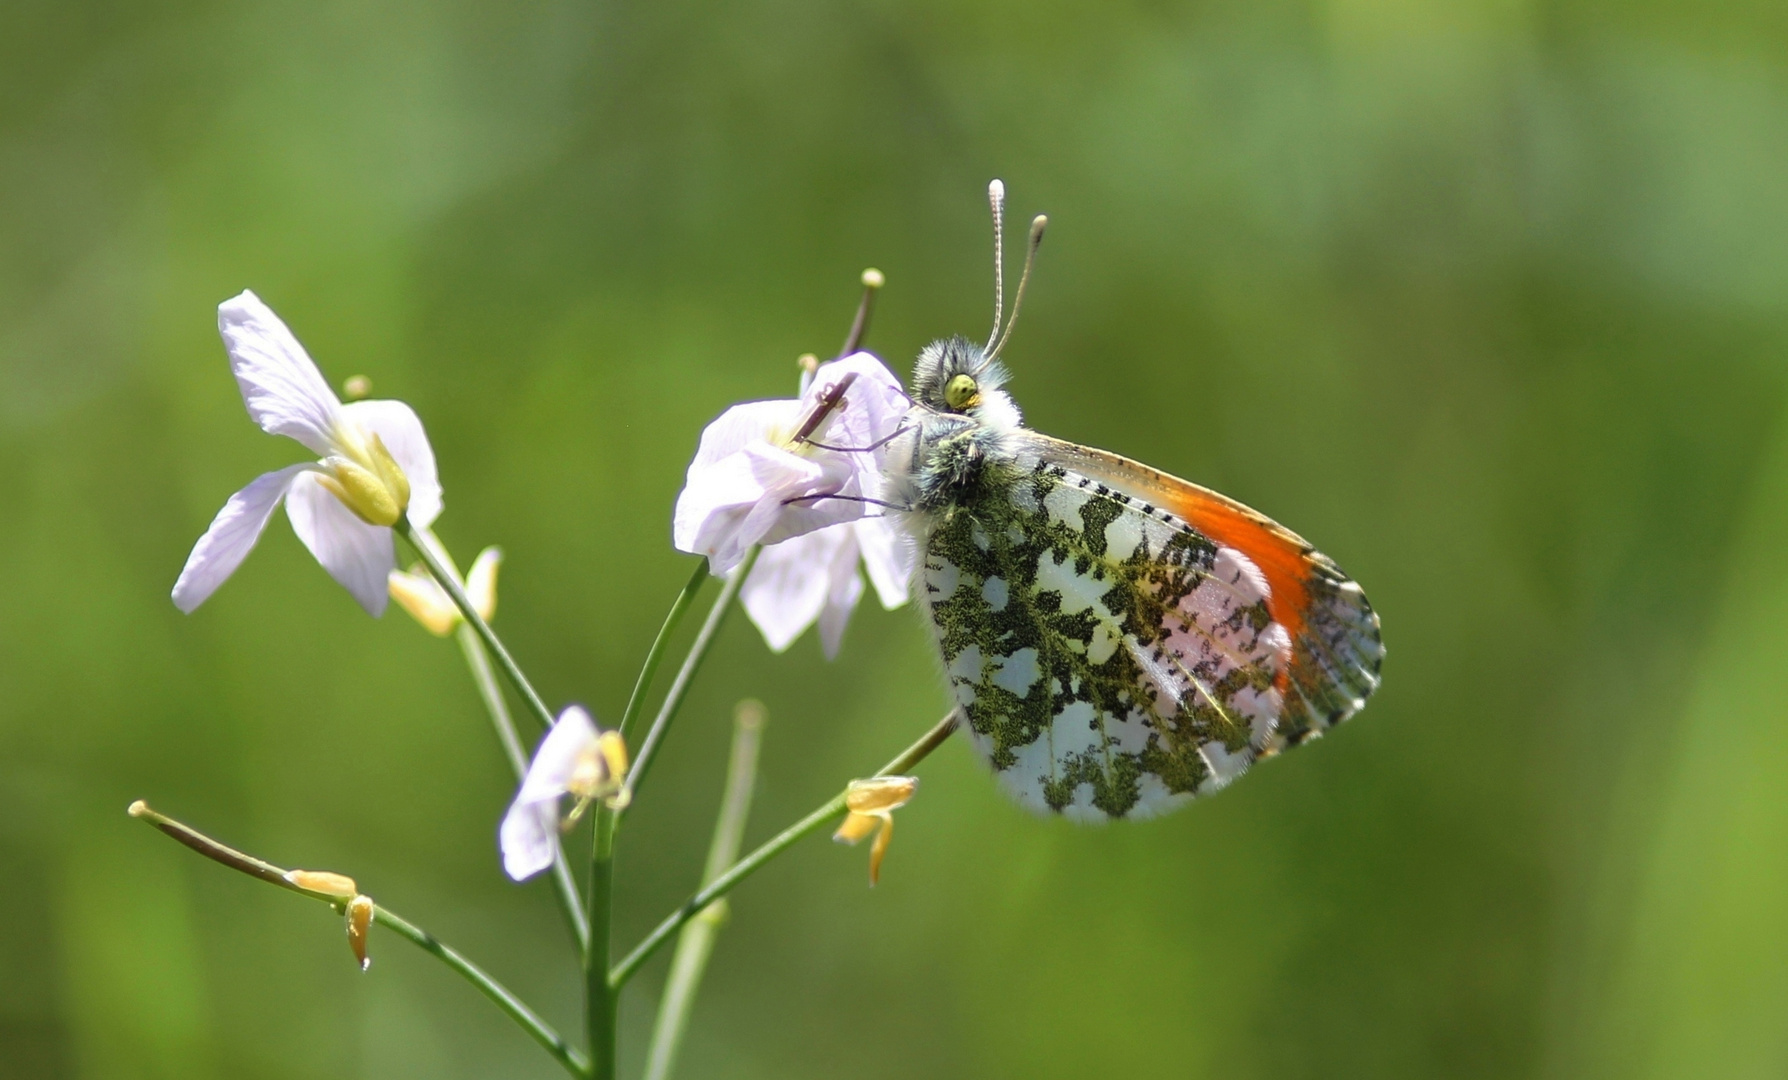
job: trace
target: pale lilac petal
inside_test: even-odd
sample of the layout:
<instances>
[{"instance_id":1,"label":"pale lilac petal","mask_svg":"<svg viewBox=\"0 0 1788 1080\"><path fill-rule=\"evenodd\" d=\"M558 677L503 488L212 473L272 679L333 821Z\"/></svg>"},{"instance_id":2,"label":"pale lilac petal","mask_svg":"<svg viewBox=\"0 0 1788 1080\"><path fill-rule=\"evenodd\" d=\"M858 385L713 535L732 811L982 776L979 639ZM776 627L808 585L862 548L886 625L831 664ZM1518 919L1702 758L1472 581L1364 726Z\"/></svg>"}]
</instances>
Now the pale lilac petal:
<instances>
[{"instance_id":1,"label":"pale lilac petal","mask_svg":"<svg viewBox=\"0 0 1788 1080\"><path fill-rule=\"evenodd\" d=\"M575 706L565 709L538 748L516 796L499 827L499 842L506 872L513 880L521 881L551 866L558 849L558 800L565 792L580 757L596 742L597 730L587 711Z\"/></svg>"},{"instance_id":2,"label":"pale lilac petal","mask_svg":"<svg viewBox=\"0 0 1788 1080\"><path fill-rule=\"evenodd\" d=\"M438 479L436 460L419 417L406 403L392 400L370 400L348 404L342 408L346 417L364 429L377 435L408 478L411 491L407 517L416 528L428 528L442 511L442 491Z\"/></svg>"},{"instance_id":3,"label":"pale lilac petal","mask_svg":"<svg viewBox=\"0 0 1788 1080\"><path fill-rule=\"evenodd\" d=\"M181 611L189 613L206 600L238 567L255 545L272 513L296 476L312 467L300 464L264 474L230 497L193 549L173 589L172 599Z\"/></svg>"},{"instance_id":4,"label":"pale lilac petal","mask_svg":"<svg viewBox=\"0 0 1788 1080\"><path fill-rule=\"evenodd\" d=\"M697 452L690 466L691 471L717 462L755 441L777 440L792 436L799 418L801 403L793 399L770 400L747 402L730 407L704 429Z\"/></svg>"},{"instance_id":5,"label":"pale lilac petal","mask_svg":"<svg viewBox=\"0 0 1788 1080\"><path fill-rule=\"evenodd\" d=\"M783 652L818 618L828 596L828 579L824 571L836 549L847 542L849 525L841 525L797 537L764 549L740 591L740 599L750 620L758 627L771 651Z\"/></svg>"},{"instance_id":6,"label":"pale lilac petal","mask_svg":"<svg viewBox=\"0 0 1788 1080\"><path fill-rule=\"evenodd\" d=\"M736 567L748 548L766 538L766 532L776 526L789 508L785 501L824 485L827 475L825 467L801 455L760 442L754 442L718 460L690 467L685 488L678 497L673 520L673 541L679 550L709 556L712 572L723 577Z\"/></svg>"},{"instance_id":7,"label":"pale lilac petal","mask_svg":"<svg viewBox=\"0 0 1788 1080\"><path fill-rule=\"evenodd\" d=\"M522 881L548 868L554 861L558 848L558 814L555 802L539 802L527 803L517 800L507 811L500 825L499 842L505 871L512 880Z\"/></svg>"},{"instance_id":8,"label":"pale lilac petal","mask_svg":"<svg viewBox=\"0 0 1788 1080\"><path fill-rule=\"evenodd\" d=\"M906 603L910 595L910 585L917 564L917 546L913 538L897 525L893 517L868 516L853 524L865 567L884 608L892 610Z\"/></svg>"},{"instance_id":9,"label":"pale lilac petal","mask_svg":"<svg viewBox=\"0 0 1788 1080\"><path fill-rule=\"evenodd\" d=\"M820 576L827 584L826 601L819 618L819 633L823 651L828 659L835 659L840 647L843 634L851 614L864 593L864 586L857 568L858 558L858 546L854 529L841 527L850 537L850 541L842 546Z\"/></svg>"},{"instance_id":10,"label":"pale lilac petal","mask_svg":"<svg viewBox=\"0 0 1788 1080\"><path fill-rule=\"evenodd\" d=\"M800 401L750 402L728 410L705 430L674 513L673 538L678 549L707 556L716 575L730 574L753 544L774 544L865 515L864 495L879 493L885 447L875 446L898 428L909 404L892 373L866 352L820 367ZM840 404L814 432L813 442L841 448L789 447L788 440L821 399L846 376L856 376Z\"/></svg>"},{"instance_id":11,"label":"pale lilac petal","mask_svg":"<svg viewBox=\"0 0 1788 1080\"><path fill-rule=\"evenodd\" d=\"M820 366L803 396L803 404L814 401L849 373L858 376L846 392L843 405L834 412L829 422L860 437L861 441L843 442L829 437L819 440L838 446L867 447L885 438L896 430L910 408L911 401L897 378L879 359L867 352L858 352L842 359Z\"/></svg>"},{"instance_id":12,"label":"pale lilac petal","mask_svg":"<svg viewBox=\"0 0 1788 1080\"><path fill-rule=\"evenodd\" d=\"M598 731L588 712L580 706L571 706L562 711L554 725L537 748L517 795L517 802L535 802L556 798L563 794L576 769L579 758L597 743Z\"/></svg>"},{"instance_id":13,"label":"pale lilac petal","mask_svg":"<svg viewBox=\"0 0 1788 1080\"><path fill-rule=\"evenodd\" d=\"M341 407L337 397L286 325L249 290L219 305L218 324L249 416L266 432L294 438L321 457L333 453L333 434Z\"/></svg>"},{"instance_id":14,"label":"pale lilac petal","mask_svg":"<svg viewBox=\"0 0 1788 1080\"><path fill-rule=\"evenodd\" d=\"M396 562L391 529L370 525L354 514L309 471L295 479L287 498L287 513L296 534L322 566L375 618L383 613L388 600L388 577Z\"/></svg>"}]
</instances>

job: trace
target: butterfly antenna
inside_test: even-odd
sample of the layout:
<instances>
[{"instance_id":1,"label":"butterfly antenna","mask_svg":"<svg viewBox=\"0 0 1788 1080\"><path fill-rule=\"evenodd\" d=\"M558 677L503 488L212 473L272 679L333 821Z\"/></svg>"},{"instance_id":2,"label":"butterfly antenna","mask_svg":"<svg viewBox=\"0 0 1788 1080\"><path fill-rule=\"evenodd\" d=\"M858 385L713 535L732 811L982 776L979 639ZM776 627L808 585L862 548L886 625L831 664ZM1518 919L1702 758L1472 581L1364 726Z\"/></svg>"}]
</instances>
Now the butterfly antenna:
<instances>
[{"instance_id":1,"label":"butterfly antenna","mask_svg":"<svg viewBox=\"0 0 1788 1080\"><path fill-rule=\"evenodd\" d=\"M1015 294L1011 315L998 339L987 353L982 367L984 368L996 358L1010 339L1034 265L1035 258L1047 225L1047 216L1038 214L1031 223L1028 246L1024 268L1018 288Z\"/></svg>"},{"instance_id":2,"label":"butterfly antenna","mask_svg":"<svg viewBox=\"0 0 1788 1080\"><path fill-rule=\"evenodd\" d=\"M991 349L1000 335L1004 313L1003 308L1003 221L1005 194L1003 182L996 178L990 182L988 193L993 222L994 246L995 313L992 330L985 349Z\"/></svg>"}]
</instances>

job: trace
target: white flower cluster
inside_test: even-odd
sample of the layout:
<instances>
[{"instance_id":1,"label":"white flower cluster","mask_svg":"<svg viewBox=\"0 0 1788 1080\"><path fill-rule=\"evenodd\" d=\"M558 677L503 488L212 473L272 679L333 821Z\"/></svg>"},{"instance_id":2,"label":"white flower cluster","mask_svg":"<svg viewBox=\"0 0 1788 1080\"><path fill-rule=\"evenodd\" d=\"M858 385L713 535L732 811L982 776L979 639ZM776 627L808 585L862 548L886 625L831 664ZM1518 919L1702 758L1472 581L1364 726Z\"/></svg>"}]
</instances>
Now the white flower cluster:
<instances>
[{"instance_id":1,"label":"white flower cluster","mask_svg":"<svg viewBox=\"0 0 1788 1080\"><path fill-rule=\"evenodd\" d=\"M781 652L817 621L824 653L835 657L850 615L866 590L858 566L863 564L884 607L905 604L916 559L915 547L887 512L884 472L887 449L912 403L893 374L874 355L860 352L814 369L797 398L751 402L731 407L705 429L675 508L672 539L679 550L705 556L715 576L738 574L752 548L763 548L740 589L740 601L772 650ZM257 477L230 498L194 547L173 589L174 604L189 614L213 594L246 559L282 499L295 532L314 557L372 616L381 615L393 594L434 633L450 634L460 615L431 578L397 571L393 529L406 521L420 543L436 543L426 531L443 508L435 461L421 422L409 406L397 401L341 401L283 321L247 290L219 306L219 328L248 414L265 432L294 439L319 457ZM602 731L582 708L566 709L542 741L499 832L506 871L518 881L551 866L557 850L561 799L577 799L572 818L593 800L618 808L626 799L627 750L616 731ZM495 550L483 554L465 583L480 614L488 619L495 606Z\"/></svg>"}]
</instances>

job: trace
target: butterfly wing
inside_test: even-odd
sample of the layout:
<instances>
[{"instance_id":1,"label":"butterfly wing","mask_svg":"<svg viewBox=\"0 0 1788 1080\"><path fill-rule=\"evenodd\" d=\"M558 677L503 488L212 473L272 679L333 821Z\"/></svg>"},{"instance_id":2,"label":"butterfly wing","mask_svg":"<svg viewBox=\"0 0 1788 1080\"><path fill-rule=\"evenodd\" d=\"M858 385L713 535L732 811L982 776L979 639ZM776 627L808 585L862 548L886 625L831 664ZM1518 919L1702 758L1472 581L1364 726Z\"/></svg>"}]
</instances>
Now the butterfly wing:
<instances>
[{"instance_id":1,"label":"butterfly wing","mask_svg":"<svg viewBox=\"0 0 1788 1080\"><path fill-rule=\"evenodd\" d=\"M1376 686L1383 652L1376 618L1357 585L1296 535L1230 499L1125 459L1020 429L980 490L937 516L927 534L924 585L954 693L967 716L969 735L1010 793L1026 806L1083 820L1156 815L1228 782L1259 758L1305 740L1357 711Z\"/></svg>"}]
</instances>

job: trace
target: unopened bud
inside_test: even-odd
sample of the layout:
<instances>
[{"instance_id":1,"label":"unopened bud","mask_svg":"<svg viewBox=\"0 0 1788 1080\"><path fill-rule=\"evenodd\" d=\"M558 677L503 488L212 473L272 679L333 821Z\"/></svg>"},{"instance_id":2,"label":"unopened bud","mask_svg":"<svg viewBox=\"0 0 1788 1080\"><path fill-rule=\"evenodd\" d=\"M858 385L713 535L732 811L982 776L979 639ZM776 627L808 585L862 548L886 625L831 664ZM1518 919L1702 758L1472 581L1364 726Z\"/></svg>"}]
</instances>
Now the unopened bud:
<instances>
[{"instance_id":1,"label":"unopened bud","mask_svg":"<svg viewBox=\"0 0 1788 1080\"><path fill-rule=\"evenodd\" d=\"M850 812L834 834L834 840L854 844L875 831L876 837L871 847L870 876L872 886L878 883L880 867L891 839L894 811L909 802L918 787L918 778L890 776L852 781L847 788L845 802Z\"/></svg>"},{"instance_id":2,"label":"unopened bud","mask_svg":"<svg viewBox=\"0 0 1788 1080\"><path fill-rule=\"evenodd\" d=\"M497 605L497 572L503 559L503 551L497 547L486 547L475 559L466 578L466 592L474 609L487 623L493 620Z\"/></svg>"},{"instance_id":3,"label":"unopened bud","mask_svg":"<svg viewBox=\"0 0 1788 1080\"><path fill-rule=\"evenodd\" d=\"M906 804L913 796L918 785L918 777L885 776L862 780L854 780L848 786L846 796L846 806L854 812L863 813L889 812Z\"/></svg>"},{"instance_id":4,"label":"unopened bud","mask_svg":"<svg viewBox=\"0 0 1788 1080\"><path fill-rule=\"evenodd\" d=\"M359 891L356 883L352 878L333 872L301 870L290 870L284 876L286 880L299 888L309 891L342 898L349 898L357 895Z\"/></svg>"},{"instance_id":5,"label":"unopened bud","mask_svg":"<svg viewBox=\"0 0 1788 1080\"><path fill-rule=\"evenodd\" d=\"M367 951L367 936L375 911L375 904L369 896L355 895L346 904L346 919L348 942L363 972L370 968L370 958Z\"/></svg>"},{"instance_id":6,"label":"unopened bud","mask_svg":"<svg viewBox=\"0 0 1788 1080\"><path fill-rule=\"evenodd\" d=\"M393 570L388 574L388 590L391 597L429 632L444 637L454 632L462 618L459 609L448 594L419 563L407 571ZM490 547L480 553L467 576L464 587L473 607L487 623L493 619L497 603L496 587L497 571L503 557L500 548Z\"/></svg>"}]
</instances>

